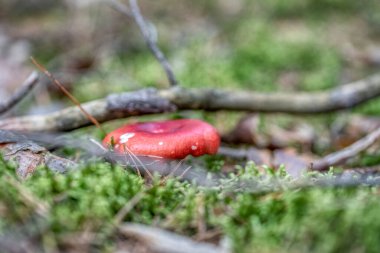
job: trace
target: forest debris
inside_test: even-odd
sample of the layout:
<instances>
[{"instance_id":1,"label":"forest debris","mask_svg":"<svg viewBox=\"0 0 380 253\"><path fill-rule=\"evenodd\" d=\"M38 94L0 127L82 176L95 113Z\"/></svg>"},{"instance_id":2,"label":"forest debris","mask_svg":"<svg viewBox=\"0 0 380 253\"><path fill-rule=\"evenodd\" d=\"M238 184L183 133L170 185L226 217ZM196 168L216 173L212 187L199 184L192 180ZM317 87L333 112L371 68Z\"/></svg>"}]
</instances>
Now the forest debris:
<instances>
[{"instance_id":1,"label":"forest debris","mask_svg":"<svg viewBox=\"0 0 380 253\"><path fill-rule=\"evenodd\" d=\"M233 130L222 137L222 141L229 143L237 143L252 144L259 148L268 148L273 149L284 148L296 143L301 145L303 149L310 150L315 141L315 133L313 128L309 125L304 123L302 124L293 124L288 130L275 125L270 125L264 130L260 130L260 119L258 114L248 114L239 121Z\"/></svg>"},{"instance_id":2,"label":"forest debris","mask_svg":"<svg viewBox=\"0 0 380 253\"><path fill-rule=\"evenodd\" d=\"M3 157L6 161L12 161L16 162L17 166L16 172L21 178L25 178L29 175L33 173L39 166L46 166L50 169L54 171L62 173L67 171L71 168L75 168L77 164L67 159L59 157L50 153L43 147L29 140L24 136L13 133L9 131L4 130L0 130L0 153L2 153Z\"/></svg>"},{"instance_id":3,"label":"forest debris","mask_svg":"<svg viewBox=\"0 0 380 253\"><path fill-rule=\"evenodd\" d=\"M107 3L115 10L128 17L133 18L136 24L137 24L146 44L153 55L157 60L164 70L169 82L170 86L176 86L178 83L177 79L171 66L167 59L163 53L160 49L157 44L157 33L153 24L146 20L142 15L139 7L136 0L129 0L129 8L125 5L117 0L109 0Z\"/></svg>"},{"instance_id":4,"label":"forest debris","mask_svg":"<svg viewBox=\"0 0 380 253\"><path fill-rule=\"evenodd\" d=\"M325 170L332 166L339 165L343 163L349 159L355 157L361 152L367 149L380 140L380 128L377 129L357 141L351 145L343 149L336 152L330 154L314 162L312 168L314 170Z\"/></svg>"},{"instance_id":5,"label":"forest debris","mask_svg":"<svg viewBox=\"0 0 380 253\"><path fill-rule=\"evenodd\" d=\"M153 88L147 88L132 92L127 92L119 94L112 94L107 97L107 110L114 113L117 112L121 113L136 114L147 114L167 112L173 112L178 108L168 100L164 98L160 97L157 90Z\"/></svg>"},{"instance_id":6,"label":"forest debris","mask_svg":"<svg viewBox=\"0 0 380 253\"><path fill-rule=\"evenodd\" d=\"M146 226L145 225L129 223L123 223L119 228L120 233L126 237L141 242L140 244L145 246L147 251L145 252L168 253L195 253L193 252L202 253L226 253L230 251L228 250L208 243L198 242L192 240L184 236L179 235L159 228ZM128 248L128 245L124 245L125 248Z\"/></svg>"},{"instance_id":7,"label":"forest debris","mask_svg":"<svg viewBox=\"0 0 380 253\"><path fill-rule=\"evenodd\" d=\"M38 82L38 76L37 72L33 71L27 78L22 85L9 99L4 102L0 102L0 114L7 112L9 110L24 98Z\"/></svg>"},{"instance_id":8,"label":"forest debris","mask_svg":"<svg viewBox=\"0 0 380 253\"><path fill-rule=\"evenodd\" d=\"M260 150L256 148L252 147L246 149L242 148L232 148L224 146L223 146L219 148L218 153L220 155L226 156L235 159L242 159L248 161L252 161L257 165L271 164L271 155L269 150Z\"/></svg>"},{"instance_id":9,"label":"forest debris","mask_svg":"<svg viewBox=\"0 0 380 253\"><path fill-rule=\"evenodd\" d=\"M59 80L54 77L47 69L36 60L32 57L31 56L31 61L36 65L38 69L44 73L52 82L54 84L62 91L62 93L66 95L81 111L98 129L102 130L103 133L105 133L102 127L96 119L90 114L85 110L83 108L80 103L75 96L74 96L61 84Z\"/></svg>"},{"instance_id":10,"label":"forest debris","mask_svg":"<svg viewBox=\"0 0 380 253\"><path fill-rule=\"evenodd\" d=\"M374 131L380 127L380 118L376 117L361 116L357 115L350 118L347 122L343 122L339 121L334 124L331 131L332 146L339 149L344 148L352 144L357 140L370 133Z\"/></svg>"},{"instance_id":11,"label":"forest debris","mask_svg":"<svg viewBox=\"0 0 380 253\"><path fill-rule=\"evenodd\" d=\"M259 131L260 119L258 114L247 114L239 120L239 121L236 125L233 130L221 137L223 141L229 143L235 143L252 144L256 146L261 148L267 146L267 140L261 132Z\"/></svg>"},{"instance_id":12,"label":"forest debris","mask_svg":"<svg viewBox=\"0 0 380 253\"><path fill-rule=\"evenodd\" d=\"M309 154L309 156L305 154L297 154L297 153L294 149L288 148L287 149L279 150L275 150L273 153L273 164L277 167L281 165L284 165L285 169L289 175L295 178L298 178L308 170L313 159Z\"/></svg>"},{"instance_id":13,"label":"forest debris","mask_svg":"<svg viewBox=\"0 0 380 253\"><path fill-rule=\"evenodd\" d=\"M270 138L270 147L277 148L283 148L288 147L295 144L300 145L302 149L310 151L315 141L316 137L315 130L309 125L304 123L295 125L290 129L284 129L278 126L274 125L270 126L268 134Z\"/></svg>"}]
</instances>

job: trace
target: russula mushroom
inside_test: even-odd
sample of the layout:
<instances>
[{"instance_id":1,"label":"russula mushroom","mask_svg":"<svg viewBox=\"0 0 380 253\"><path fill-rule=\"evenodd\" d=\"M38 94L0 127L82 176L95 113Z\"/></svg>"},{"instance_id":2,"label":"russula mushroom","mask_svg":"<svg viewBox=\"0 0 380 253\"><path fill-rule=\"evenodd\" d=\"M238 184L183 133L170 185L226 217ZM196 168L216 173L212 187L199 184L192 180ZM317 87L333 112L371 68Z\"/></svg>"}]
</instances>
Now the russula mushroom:
<instances>
[{"instance_id":1,"label":"russula mushroom","mask_svg":"<svg viewBox=\"0 0 380 253\"><path fill-rule=\"evenodd\" d=\"M117 129L107 135L103 141L104 146L113 145L115 151L123 153L127 151L136 155L155 156L170 159L182 159L188 155L199 156L206 154L216 154L220 143L220 138L215 128L207 123L200 120L192 119L180 119L178 120L172 120L153 122L139 123L127 125Z\"/></svg>"}]
</instances>

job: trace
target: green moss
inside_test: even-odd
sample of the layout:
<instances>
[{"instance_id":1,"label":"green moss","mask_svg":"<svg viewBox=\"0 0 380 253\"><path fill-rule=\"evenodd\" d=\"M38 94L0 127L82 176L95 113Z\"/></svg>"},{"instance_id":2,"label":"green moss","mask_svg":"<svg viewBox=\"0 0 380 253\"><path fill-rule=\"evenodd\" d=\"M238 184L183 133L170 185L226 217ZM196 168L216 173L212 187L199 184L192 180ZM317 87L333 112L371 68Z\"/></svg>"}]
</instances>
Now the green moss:
<instances>
[{"instance_id":1,"label":"green moss","mask_svg":"<svg viewBox=\"0 0 380 253\"><path fill-rule=\"evenodd\" d=\"M380 231L380 223L377 218L380 207L378 193L378 188L364 187L340 188L312 188L291 190L284 186L275 192L269 191L250 192L255 188L236 188L236 183L240 180L259 180L259 189L265 189L274 181L291 183L292 179L281 169L277 171L267 168L264 172L251 163L244 167L239 167L236 174L231 174L225 178L221 187L205 188L172 179L163 184L157 176L148 186L135 174L127 170L104 163L89 164L82 169L62 175L53 173L45 169L41 169L21 185L23 191L29 192L33 198L49 204L50 208L47 214L47 224L59 244L61 235L77 231L82 231L90 226L96 233L107 235L102 239L109 248L112 243L107 238L113 234L112 223L119 210L137 194L143 194L140 200L123 220L161 226L188 235L197 234L197 225L201 217L208 229L221 229L231 240L237 252L271 252L275 251L286 252L290 251L306 252L339 252L346 251L353 252L357 249L368 252L375 252L380 246L376 236ZM16 180L11 166L1 164L0 191L1 220L0 225L1 231L30 222L36 215L36 208L20 196L20 190L8 181L10 177ZM204 214L199 217L201 208Z\"/></svg>"},{"instance_id":2,"label":"green moss","mask_svg":"<svg viewBox=\"0 0 380 253\"><path fill-rule=\"evenodd\" d=\"M256 90L270 91L282 88L277 86L277 80L282 73L291 72L295 73L299 76L299 80L296 84L297 88L303 90L316 90L329 88L336 84L340 71L340 61L338 55L335 50L319 43L315 38L310 37L303 41L290 41L276 35L276 31L271 31L267 24L259 23L252 25L257 20L248 20L246 24L241 26L235 38L237 45L233 59L234 73L237 80L245 85Z\"/></svg>"},{"instance_id":3,"label":"green moss","mask_svg":"<svg viewBox=\"0 0 380 253\"><path fill-rule=\"evenodd\" d=\"M298 18L302 17L305 18L319 16L317 17L325 16L328 14L335 13L339 12L340 14L351 13L357 11L357 9L365 5L367 3L360 3L356 1L336 0L292 0L288 1L274 0L269 0L263 4L267 10L277 17Z\"/></svg>"},{"instance_id":4,"label":"green moss","mask_svg":"<svg viewBox=\"0 0 380 253\"><path fill-rule=\"evenodd\" d=\"M354 109L354 111L362 114L373 115L379 115L380 113L380 99L374 99Z\"/></svg>"}]
</instances>

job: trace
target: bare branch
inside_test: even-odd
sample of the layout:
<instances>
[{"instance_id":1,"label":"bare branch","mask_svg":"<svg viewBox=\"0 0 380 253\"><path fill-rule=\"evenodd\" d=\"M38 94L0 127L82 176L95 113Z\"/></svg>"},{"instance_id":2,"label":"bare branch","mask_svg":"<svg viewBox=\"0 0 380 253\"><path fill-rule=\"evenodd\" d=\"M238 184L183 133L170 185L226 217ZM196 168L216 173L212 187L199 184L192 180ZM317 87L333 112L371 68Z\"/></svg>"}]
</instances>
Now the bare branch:
<instances>
[{"instance_id":1,"label":"bare branch","mask_svg":"<svg viewBox=\"0 0 380 253\"><path fill-rule=\"evenodd\" d=\"M37 72L33 71L24 82L20 88L10 97L7 101L0 103L0 114L7 112L9 110L22 100L32 89L38 82L39 77L38 76Z\"/></svg>"},{"instance_id":2,"label":"bare branch","mask_svg":"<svg viewBox=\"0 0 380 253\"><path fill-rule=\"evenodd\" d=\"M106 98L92 101L82 104L83 109L93 116L99 123L115 119L138 115L171 112L177 110L187 110L191 109L212 111L221 110L260 112L278 112L298 114L310 113L311 114L328 112L351 108L380 95L380 74L327 91L312 93L299 92L295 93L260 93L245 91L233 91L210 89L188 89L177 87L165 90L145 89L137 91L110 95ZM45 115L19 117L0 120L0 129L24 131L68 131L91 125L91 121L76 107L71 107Z\"/></svg>"},{"instance_id":3,"label":"bare branch","mask_svg":"<svg viewBox=\"0 0 380 253\"><path fill-rule=\"evenodd\" d=\"M141 32L148 47L152 53L159 62L163 68L168 78L169 82L171 86L176 86L178 83L175 76L171 66L165 56L162 52L157 45L157 43L154 38L151 31L149 29L148 24L142 15L136 0L129 0L131 11L132 16L137 24ZM114 6L114 8L124 14L128 14L127 9L123 8L119 4Z\"/></svg>"}]
</instances>

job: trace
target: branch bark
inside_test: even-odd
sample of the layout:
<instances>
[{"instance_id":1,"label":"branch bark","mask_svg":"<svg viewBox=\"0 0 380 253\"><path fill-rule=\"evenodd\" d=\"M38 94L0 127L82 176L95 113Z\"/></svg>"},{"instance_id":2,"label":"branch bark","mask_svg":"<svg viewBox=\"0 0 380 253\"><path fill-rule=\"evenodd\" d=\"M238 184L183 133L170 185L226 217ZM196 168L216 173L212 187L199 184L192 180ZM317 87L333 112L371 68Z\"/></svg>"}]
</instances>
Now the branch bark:
<instances>
[{"instance_id":1,"label":"branch bark","mask_svg":"<svg viewBox=\"0 0 380 253\"><path fill-rule=\"evenodd\" d=\"M98 121L102 122L125 117L146 114L169 112L177 110L200 110L215 111L220 110L262 112L276 112L298 114L312 114L328 112L351 108L376 97L380 96L380 74L326 91L310 93L305 92L289 93L264 93L244 91L234 91L211 89L188 89L179 87L163 90L158 90L151 88L132 92L113 94L105 98L85 103L81 106ZM0 129L9 129L23 131L68 131L90 125L90 120L76 107L70 107L59 111L44 115L19 117L0 120Z\"/></svg>"},{"instance_id":2,"label":"branch bark","mask_svg":"<svg viewBox=\"0 0 380 253\"><path fill-rule=\"evenodd\" d=\"M76 163L70 160L51 154L48 150L32 141L28 140L26 136L13 132L4 130L0 130L0 153L3 157L5 161L15 161L17 164L16 172L21 178L25 178L29 175L33 173L39 166L47 166L50 170L62 173L66 172L77 167Z\"/></svg>"}]
</instances>

